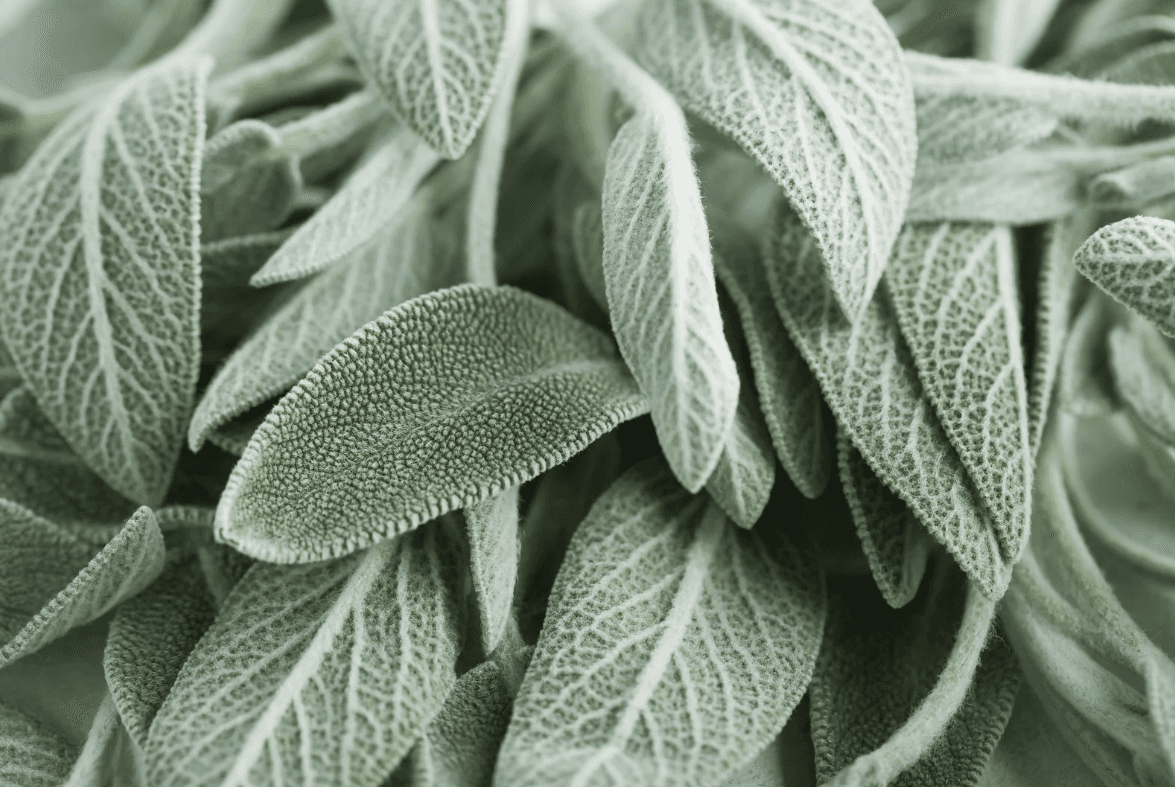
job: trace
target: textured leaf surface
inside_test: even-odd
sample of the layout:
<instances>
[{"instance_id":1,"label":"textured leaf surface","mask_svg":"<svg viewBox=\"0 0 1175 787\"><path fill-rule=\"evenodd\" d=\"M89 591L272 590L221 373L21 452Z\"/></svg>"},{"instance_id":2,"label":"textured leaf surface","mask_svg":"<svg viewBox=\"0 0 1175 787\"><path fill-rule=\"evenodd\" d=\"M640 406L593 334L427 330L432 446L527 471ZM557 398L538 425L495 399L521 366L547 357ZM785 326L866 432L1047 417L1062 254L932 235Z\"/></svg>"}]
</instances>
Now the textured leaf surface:
<instances>
[{"instance_id":1,"label":"textured leaf surface","mask_svg":"<svg viewBox=\"0 0 1175 787\"><path fill-rule=\"evenodd\" d=\"M775 458L767 428L752 389L740 386L740 400L734 423L719 461L706 484L707 491L728 517L741 527L750 528L755 525L767 504L775 481ZM750 375L739 375L744 379Z\"/></svg>"},{"instance_id":2,"label":"textured leaf surface","mask_svg":"<svg viewBox=\"0 0 1175 787\"><path fill-rule=\"evenodd\" d=\"M378 545L367 552L340 560L293 567L256 564L234 590L216 620L186 663L151 727L146 753L151 784L166 787L174 785L380 785L405 755L430 719L438 712L453 682L460 626L456 584L456 558L449 536L439 524Z\"/></svg>"},{"instance_id":3,"label":"textured leaf surface","mask_svg":"<svg viewBox=\"0 0 1175 787\"><path fill-rule=\"evenodd\" d=\"M1038 108L1024 105L1011 99L989 99L952 95L921 98L916 103L918 142L918 166L923 167L933 164L956 164L987 159L1043 140L1050 136L1058 125L1058 117Z\"/></svg>"},{"instance_id":4,"label":"textured leaf surface","mask_svg":"<svg viewBox=\"0 0 1175 787\"><path fill-rule=\"evenodd\" d=\"M574 211L571 228L572 250L581 278L592 297L601 308L607 308L606 285L603 270L603 231L601 205L592 199L579 204Z\"/></svg>"},{"instance_id":5,"label":"textured leaf surface","mask_svg":"<svg viewBox=\"0 0 1175 787\"><path fill-rule=\"evenodd\" d=\"M632 468L598 501L573 538L553 591L545 625L519 694L497 767L495 782L514 785L649 784L715 784L775 738L806 687L824 625L823 584L810 554L781 539L772 549L756 534L738 530L706 496L692 497L681 488L659 458Z\"/></svg>"},{"instance_id":6,"label":"textured leaf surface","mask_svg":"<svg viewBox=\"0 0 1175 787\"><path fill-rule=\"evenodd\" d=\"M304 277L330 266L369 241L397 217L421 181L438 162L436 154L407 129L399 128L386 137L356 169L331 199L294 233L250 280L257 287Z\"/></svg>"},{"instance_id":7,"label":"textured leaf surface","mask_svg":"<svg viewBox=\"0 0 1175 787\"><path fill-rule=\"evenodd\" d=\"M1118 394L1148 428L1165 440L1175 445L1175 356L1169 340L1159 334L1152 324L1135 317L1128 325L1114 327L1108 335L1110 364Z\"/></svg>"},{"instance_id":8,"label":"textured leaf surface","mask_svg":"<svg viewBox=\"0 0 1175 787\"><path fill-rule=\"evenodd\" d=\"M198 176L204 137L204 89L210 63L172 58L125 81L112 94L63 122L23 169L0 216L0 235L7 239L0 261L0 328L22 374L47 416L88 464L115 489L139 503L161 502L177 459L194 394L199 360Z\"/></svg>"},{"instance_id":9,"label":"textured leaf surface","mask_svg":"<svg viewBox=\"0 0 1175 787\"><path fill-rule=\"evenodd\" d=\"M256 558L277 562L303 562L345 555L455 509L475 504L527 480L578 452L599 435L647 410L645 401L605 335L544 300L515 289L462 286L419 297L367 325L326 356L270 413L234 470L218 508L217 538Z\"/></svg>"},{"instance_id":10,"label":"textured leaf surface","mask_svg":"<svg viewBox=\"0 0 1175 787\"><path fill-rule=\"evenodd\" d=\"M463 509L470 552L470 567L480 620L483 652L489 654L494 650L500 640L511 610L518 565L519 533L519 509L518 487L511 487L500 494Z\"/></svg>"},{"instance_id":11,"label":"textured leaf surface","mask_svg":"<svg viewBox=\"0 0 1175 787\"><path fill-rule=\"evenodd\" d=\"M17 504L53 521L66 525L123 522L136 510L136 506L110 488L90 470L78 462L47 461L43 458L7 455L0 451L0 497Z\"/></svg>"},{"instance_id":12,"label":"textured leaf surface","mask_svg":"<svg viewBox=\"0 0 1175 787\"><path fill-rule=\"evenodd\" d=\"M0 648L0 667L34 651L76 627L96 619L149 584L162 571L164 558L163 536L150 509L144 507L134 514L122 531L76 572L40 607L6 613L5 643ZM71 544L63 532L54 533L50 524L20 511L14 506L7 506L6 517L10 517L13 538L23 542L26 557L21 567L10 576L20 577L24 584L30 584L29 571L45 572L46 577L36 579L30 590L19 594L18 598L35 588L40 595L49 589L48 576L55 576L54 585L65 576L62 554L77 563L84 552L77 542Z\"/></svg>"},{"instance_id":13,"label":"textured leaf surface","mask_svg":"<svg viewBox=\"0 0 1175 787\"><path fill-rule=\"evenodd\" d=\"M0 784L16 787L59 787L69 775L76 752L70 744L59 735L12 706L0 702Z\"/></svg>"},{"instance_id":14,"label":"textured leaf surface","mask_svg":"<svg viewBox=\"0 0 1175 787\"><path fill-rule=\"evenodd\" d=\"M837 421L884 484L898 494L935 538L945 546L972 579L992 598L1001 596L1010 578L1010 564L965 470L922 389L910 353L900 335L896 319L885 297L876 298L853 325L839 312L820 268L819 251L783 203L767 244L772 264L766 266L770 287L781 317L817 378Z\"/></svg>"},{"instance_id":15,"label":"textured leaf surface","mask_svg":"<svg viewBox=\"0 0 1175 787\"><path fill-rule=\"evenodd\" d=\"M644 4L639 55L643 64L668 86L683 105L737 141L773 176L816 239L838 301L853 319L866 306L884 270L906 206L914 171L916 140L913 92L898 42L872 3L854 0L833 3L802 0L657 0Z\"/></svg>"},{"instance_id":16,"label":"textured leaf surface","mask_svg":"<svg viewBox=\"0 0 1175 787\"><path fill-rule=\"evenodd\" d=\"M923 387L993 519L1004 554L1014 561L1021 551L1026 534L1033 461L1028 428L1028 397L1021 332L1015 252L1010 228L1000 225L946 223L939 225L907 224L900 235L886 276L894 308Z\"/></svg>"},{"instance_id":17,"label":"textured leaf surface","mask_svg":"<svg viewBox=\"0 0 1175 787\"><path fill-rule=\"evenodd\" d=\"M210 138L205 149L200 186L200 208L201 239L204 243L273 230L287 218L302 187L301 173L296 159L280 150L282 137L272 126L259 120L247 119L231 125Z\"/></svg>"},{"instance_id":18,"label":"textured leaf surface","mask_svg":"<svg viewBox=\"0 0 1175 787\"><path fill-rule=\"evenodd\" d=\"M282 393L307 374L325 354L365 324L408 299L458 282L458 262L435 252L426 201L415 199L398 219L380 230L376 236L336 265L320 274L278 308L229 358L210 383L192 417L188 434L189 446L197 451L211 433L256 406Z\"/></svg>"},{"instance_id":19,"label":"textured leaf surface","mask_svg":"<svg viewBox=\"0 0 1175 787\"><path fill-rule=\"evenodd\" d=\"M1074 263L1079 271L1093 281L1111 296L1153 322L1166 335L1175 337L1175 222L1157 218L1140 216L1117 222L1101 229L1083 243L1074 257Z\"/></svg>"},{"instance_id":20,"label":"textured leaf surface","mask_svg":"<svg viewBox=\"0 0 1175 787\"><path fill-rule=\"evenodd\" d=\"M706 220L692 162L684 116L676 106L639 112L622 126L609 148L604 181L602 222L604 229L603 263L610 317L621 352L648 399L658 439L676 476L688 490L698 491L713 472L733 423L738 402L738 374L723 334Z\"/></svg>"},{"instance_id":21,"label":"textured leaf surface","mask_svg":"<svg viewBox=\"0 0 1175 787\"><path fill-rule=\"evenodd\" d=\"M474 3L446 0L330 0L330 5L349 38L360 67L379 88L398 117L446 158L455 159L466 151L487 115L496 85L506 24L504 0L480 0Z\"/></svg>"}]
</instances>

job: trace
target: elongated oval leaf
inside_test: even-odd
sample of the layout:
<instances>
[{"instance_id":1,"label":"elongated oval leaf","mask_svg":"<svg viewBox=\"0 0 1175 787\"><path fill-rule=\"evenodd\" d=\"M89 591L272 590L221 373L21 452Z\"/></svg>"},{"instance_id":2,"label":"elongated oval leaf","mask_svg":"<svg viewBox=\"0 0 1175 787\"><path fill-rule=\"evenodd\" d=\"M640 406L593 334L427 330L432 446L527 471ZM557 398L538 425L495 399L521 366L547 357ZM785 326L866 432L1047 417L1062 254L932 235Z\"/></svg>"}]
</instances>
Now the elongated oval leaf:
<instances>
[{"instance_id":1,"label":"elongated oval leaf","mask_svg":"<svg viewBox=\"0 0 1175 787\"><path fill-rule=\"evenodd\" d=\"M519 694L495 773L495 784L551 786L590 784L605 780L627 784L704 785L717 784L775 738L807 686L823 629L824 597L821 578L810 553L782 539L771 548L756 534L738 530L705 496L692 497L679 486L661 459L652 460L632 468L600 499L575 534L555 586L545 624Z\"/></svg>"},{"instance_id":2,"label":"elongated oval leaf","mask_svg":"<svg viewBox=\"0 0 1175 787\"><path fill-rule=\"evenodd\" d=\"M775 480L775 459L766 425L753 392L747 387L740 390L740 400L734 423L718 463L706 484L707 491L727 516L740 527L749 529L755 525L767 505Z\"/></svg>"},{"instance_id":3,"label":"elongated oval leaf","mask_svg":"<svg viewBox=\"0 0 1175 787\"><path fill-rule=\"evenodd\" d=\"M515 289L462 286L422 296L368 324L330 353L271 411L235 468L218 506L217 538L252 556L275 562L304 562L345 555L450 511L477 503L523 482L572 456L601 434L647 410L645 402L607 337L549 302Z\"/></svg>"},{"instance_id":4,"label":"elongated oval leaf","mask_svg":"<svg viewBox=\"0 0 1175 787\"><path fill-rule=\"evenodd\" d=\"M77 752L65 739L19 710L0 701L0 784L24 787L59 787L68 776Z\"/></svg>"},{"instance_id":5,"label":"elongated oval leaf","mask_svg":"<svg viewBox=\"0 0 1175 787\"><path fill-rule=\"evenodd\" d=\"M511 487L500 494L464 509L474 593L480 618L483 653L489 654L497 647L511 611L518 566L519 534L518 487Z\"/></svg>"},{"instance_id":6,"label":"elongated oval leaf","mask_svg":"<svg viewBox=\"0 0 1175 787\"><path fill-rule=\"evenodd\" d=\"M852 319L866 306L883 272L902 221L913 177L917 142L913 93L899 44L880 13L867 0L844 0L834 3L821 0L656 0L644 4L639 55L643 64L668 86L683 105L740 143L773 176L816 239L837 299Z\"/></svg>"},{"instance_id":7,"label":"elongated oval leaf","mask_svg":"<svg viewBox=\"0 0 1175 787\"><path fill-rule=\"evenodd\" d=\"M1141 216L1117 222L1101 229L1083 243L1074 256L1074 263L1079 271L1117 300L1150 320L1166 335L1175 337L1175 222L1157 218Z\"/></svg>"},{"instance_id":8,"label":"elongated oval leaf","mask_svg":"<svg viewBox=\"0 0 1175 787\"><path fill-rule=\"evenodd\" d=\"M146 754L151 785L339 784L378 787L405 755L441 706L454 681L460 627L454 547L443 527L435 524L342 560L292 567L257 564L244 578L187 661L150 729Z\"/></svg>"},{"instance_id":9,"label":"elongated oval leaf","mask_svg":"<svg viewBox=\"0 0 1175 787\"><path fill-rule=\"evenodd\" d=\"M993 599L1001 596L1010 578L1011 567L971 481L925 395L889 303L882 297L875 298L854 325L838 312L833 295L820 267L819 251L781 200L765 253L775 261L766 267L770 288L785 325L816 376L838 422L883 483L901 497L927 529L952 554L966 573Z\"/></svg>"},{"instance_id":10,"label":"elongated oval leaf","mask_svg":"<svg viewBox=\"0 0 1175 787\"><path fill-rule=\"evenodd\" d=\"M723 334L706 221L690 153L684 117L676 106L639 112L621 127L609 148L604 183L602 220L604 229L603 263L610 317L620 350L649 401L657 437L676 476L687 489L696 492L713 472L733 423L738 402L738 374Z\"/></svg>"},{"instance_id":11,"label":"elongated oval leaf","mask_svg":"<svg viewBox=\"0 0 1175 787\"><path fill-rule=\"evenodd\" d=\"M953 95L921 97L916 103L918 143L918 166L957 164L987 159L1047 139L1058 126L1058 117L1037 107L1024 105L1011 99L989 99Z\"/></svg>"},{"instance_id":12,"label":"elongated oval leaf","mask_svg":"<svg viewBox=\"0 0 1175 787\"><path fill-rule=\"evenodd\" d=\"M201 174L201 241L206 243L273 230L289 216L302 185L302 179L297 159L280 151L281 135L268 124L258 120L249 119L237 122L208 139Z\"/></svg>"},{"instance_id":13,"label":"elongated oval leaf","mask_svg":"<svg viewBox=\"0 0 1175 787\"><path fill-rule=\"evenodd\" d=\"M204 89L211 63L171 58L128 79L110 95L64 122L24 167L0 216L0 235L7 240L0 261L0 328L22 374L48 417L83 459L116 490L139 503L158 504L165 494L178 454L195 391L199 359L198 175L204 136Z\"/></svg>"}]
</instances>

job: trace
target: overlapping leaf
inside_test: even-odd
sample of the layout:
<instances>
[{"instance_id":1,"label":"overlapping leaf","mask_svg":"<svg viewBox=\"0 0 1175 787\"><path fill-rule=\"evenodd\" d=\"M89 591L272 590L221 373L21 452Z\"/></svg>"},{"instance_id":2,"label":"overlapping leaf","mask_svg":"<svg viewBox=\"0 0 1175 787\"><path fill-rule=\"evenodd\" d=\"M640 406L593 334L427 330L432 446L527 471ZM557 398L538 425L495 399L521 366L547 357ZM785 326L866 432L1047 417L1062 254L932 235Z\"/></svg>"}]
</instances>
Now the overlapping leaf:
<instances>
[{"instance_id":1,"label":"overlapping leaf","mask_svg":"<svg viewBox=\"0 0 1175 787\"><path fill-rule=\"evenodd\" d=\"M983 160L1024 147L1048 138L1058 126L1058 117L1039 108L1025 105L1011 99L990 99L953 95L924 97L916 102L918 141L918 167L954 165Z\"/></svg>"},{"instance_id":2,"label":"overlapping leaf","mask_svg":"<svg viewBox=\"0 0 1175 787\"><path fill-rule=\"evenodd\" d=\"M519 534L518 487L511 487L500 494L464 509L474 593L480 618L483 652L489 655L498 645L512 607L518 564Z\"/></svg>"},{"instance_id":3,"label":"overlapping leaf","mask_svg":"<svg viewBox=\"0 0 1175 787\"><path fill-rule=\"evenodd\" d=\"M707 491L728 517L739 526L749 529L755 525L767 504L775 481L775 459L769 434L753 390L743 382L740 386L740 399L733 427L714 471L706 484ZM739 376L744 382L748 374Z\"/></svg>"},{"instance_id":4,"label":"overlapping leaf","mask_svg":"<svg viewBox=\"0 0 1175 787\"><path fill-rule=\"evenodd\" d=\"M1106 337L1115 320L1115 305L1106 297L1095 291L1088 296L1078 312L1066 339L1058 373L1058 387L1062 407L1071 413L1088 416L1109 414L1116 410L1118 398L1111 370Z\"/></svg>"},{"instance_id":5,"label":"overlapping leaf","mask_svg":"<svg viewBox=\"0 0 1175 787\"><path fill-rule=\"evenodd\" d=\"M1127 325L1114 327L1108 335L1110 365L1118 394L1148 428L1163 439L1175 444L1175 356L1169 340L1159 334L1150 323L1135 317Z\"/></svg>"},{"instance_id":6,"label":"overlapping leaf","mask_svg":"<svg viewBox=\"0 0 1175 787\"><path fill-rule=\"evenodd\" d=\"M1123 220L1102 228L1084 242L1073 258L1077 269L1117 300L1153 322L1166 335L1175 337L1175 222L1157 218L1140 216Z\"/></svg>"},{"instance_id":7,"label":"overlapping leaf","mask_svg":"<svg viewBox=\"0 0 1175 787\"><path fill-rule=\"evenodd\" d=\"M258 120L248 119L231 125L208 140L201 173L200 200L201 241L205 243L273 230L287 218L302 186L301 173L296 158L281 152L281 135L268 124Z\"/></svg>"},{"instance_id":8,"label":"overlapping leaf","mask_svg":"<svg viewBox=\"0 0 1175 787\"><path fill-rule=\"evenodd\" d=\"M82 462L40 409L27 386L19 386L0 399L0 452L12 457L21 457L51 463L75 465Z\"/></svg>"},{"instance_id":9,"label":"overlapping leaf","mask_svg":"<svg viewBox=\"0 0 1175 787\"><path fill-rule=\"evenodd\" d=\"M68 776L76 753L72 746L59 735L17 709L0 701L0 783L28 787L59 787Z\"/></svg>"}]
</instances>

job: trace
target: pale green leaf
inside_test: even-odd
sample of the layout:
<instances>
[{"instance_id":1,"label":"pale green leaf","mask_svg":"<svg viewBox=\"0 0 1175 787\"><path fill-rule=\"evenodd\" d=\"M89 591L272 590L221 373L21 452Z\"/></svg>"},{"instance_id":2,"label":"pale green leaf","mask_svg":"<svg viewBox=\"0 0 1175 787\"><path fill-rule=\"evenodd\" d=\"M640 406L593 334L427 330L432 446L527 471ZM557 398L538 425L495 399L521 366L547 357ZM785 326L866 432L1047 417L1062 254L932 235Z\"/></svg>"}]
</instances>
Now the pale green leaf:
<instances>
[{"instance_id":1,"label":"pale green leaf","mask_svg":"<svg viewBox=\"0 0 1175 787\"><path fill-rule=\"evenodd\" d=\"M469 147L488 113L499 78L506 24L505 0L479 0L473 4L452 0L328 0L338 22L347 35L360 67L386 98L395 114L444 158L457 159Z\"/></svg>"},{"instance_id":2,"label":"pale green leaf","mask_svg":"<svg viewBox=\"0 0 1175 787\"><path fill-rule=\"evenodd\" d=\"M163 498L176 462L195 390L199 359L198 175L204 136L204 89L210 62L170 58L125 80L113 93L63 122L23 169L0 217L0 235L8 239L1 258L0 328L22 374L48 418L87 463L114 488L137 502L156 504Z\"/></svg>"},{"instance_id":3,"label":"pale green leaf","mask_svg":"<svg viewBox=\"0 0 1175 787\"><path fill-rule=\"evenodd\" d=\"M916 141L914 97L898 41L872 3L863 0L782 2L778 0L656 0L643 4L639 58L688 109L743 145L783 188L791 204L816 239L838 302L853 320L868 303L886 265L906 207L914 172Z\"/></svg>"},{"instance_id":4,"label":"pale green leaf","mask_svg":"<svg viewBox=\"0 0 1175 787\"><path fill-rule=\"evenodd\" d=\"M413 199L400 216L340 262L313 279L269 316L232 354L207 387L191 419L188 434L189 447L198 451L209 435L255 407L281 394L303 378L326 353L367 323L396 306L419 295L457 283L460 275L456 259L436 253L427 199Z\"/></svg>"},{"instance_id":5,"label":"pale green leaf","mask_svg":"<svg viewBox=\"0 0 1175 787\"><path fill-rule=\"evenodd\" d=\"M69 550L75 565L83 553L83 547L47 522L8 504L5 508L6 527L12 530L12 538L23 540L26 557L10 576L20 576L25 584L31 580L28 574L45 572L46 578L37 580L37 595L49 595L39 607L33 604L34 598L28 597L25 605L12 610L0 651L0 666L10 663L63 635L71 629L96 619L149 584L162 571L164 559L163 538L151 509L141 507L112 540L78 570L66 572L60 561L62 548ZM52 584L59 589L55 594L43 594L51 588L46 576L56 576Z\"/></svg>"},{"instance_id":6,"label":"pale green leaf","mask_svg":"<svg viewBox=\"0 0 1175 787\"><path fill-rule=\"evenodd\" d=\"M124 733L113 698L108 693L99 707L84 745L62 787L105 787L109 784L114 784L118 787L133 787L126 780L112 781L119 756L120 738Z\"/></svg>"},{"instance_id":7,"label":"pale green leaf","mask_svg":"<svg viewBox=\"0 0 1175 787\"><path fill-rule=\"evenodd\" d=\"M792 787L792 782L786 781L783 765L784 754L778 737L751 760L743 765L737 772L722 783L721 787Z\"/></svg>"},{"instance_id":8,"label":"pale green leaf","mask_svg":"<svg viewBox=\"0 0 1175 787\"><path fill-rule=\"evenodd\" d=\"M21 457L51 463L78 465L81 461L40 409L31 391L27 386L20 385L0 399L0 452L13 457Z\"/></svg>"},{"instance_id":9,"label":"pale green leaf","mask_svg":"<svg viewBox=\"0 0 1175 787\"><path fill-rule=\"evenodd\" d=\"M560 300L576 316L602 327L608 325L606 291L603 269L603 232L600 206L601 194L589 183L572 163L563 160L558 166L550 198L550 241L559 286ZM594 206L594 226L586 229L593 234L590 238L581 237L585 228L576 225L580 220L580 209L585 206ZM593 292L591 288L598 285L598 292ZM593 284L589 284L588 277L592 277ZM580 248L586 242L589 248Z\"/></svg>"},{"instance_id":10,"label":"pale green leaf","mask_svg":"<svg viewBox=\"0 0 1175 787\"><path fill-rule=\"evenodd\" d=\"M151 726L146 751L150 784L160 787L175 785L346 785L378 787L408 751L442 704L455 679L454 666L460 642L457 560L451 534L437 523L344 559L293 567L256 564L234 590L217 618L184 665L173 688Z\"/></svg>"},{"instance_id":11,"label":"pale green leaf","mask_svg":"<svg viewBox=\"0 0 1175 787\"><path fill-rule=\"evenodd\" d=\"M769 434L754 391L744 383L749 374L742 374L743 383L740 387L740 399L734 423L716 467L706 484L707 491L727 516L740 527L750 529L758 521L766 506L775 482L775 459Z\"/></svg>"},{"instance_id":12,"label":"pale green leaf","mask_svg":"<svg viewBox=\"0 0 1175 787\"><path fill-rule=\"evenodd\" d=\"M68 776L76 753L72 746L56 733L15 708L0 702L0 784L16 787L59 787Z\"/></svg>"},{"instance_id":13,"label":"pale green leaf","mask_svg":"<svg viewBox=\"0 0 1175 787\"><path fill-rule=\"evenodd\" d=\"M267 414L268 410L256 415L246 415L235 418L219 425L207 435L207 441L224 451L239 457L244 454L245 449ZM255 409L265 409L261 406Z\"/></svg>"},{"instance_id":14,"label":"pale green leaf","mask_svg":"<svg viewBox=\"0 0 1175 787\"><path fill-rule=\"evenodd\" d=\"M211 137L206 144L200 182L200 218L202 243L270 231L282 224L290 214L302 185L298 161L281 150L282 137L272 126L259 120L247 119L233 124Z\"/></svg>"},{"instance_id":15,"label":"pale green leaf","mask_svg":"<svg viewBox=\"0 0 1175 787\"><path fill-rule=\"evenodd\" d=\"M1170 340L1160 334L1151 323L1132 315L1128 324L1111 329L1108 336L1110 366L1119 396L1148 429L1170 444L1175 445L1175 353Z\"/></svg>"},{"instance_id":16,"label":"pale green leaf","mask_svg":"<svg viewBox=\"0 0 1175 787\"><path fill-rule=\"evenodd\" d=\"M1010 99L990 99L953 95L924 97L916 102L918 141L918 168L924 168L931 165L959 164L987 159L1043 140L1050 136L1058 126L1058 119L1045 111Z\"/></svg>"},{"instance_id":17,"label":"pale green leaf","mask_svg":"<svg viewBox=\"0 0 1175 787\"><path fill-rule=\"evenodd\" d=\"M1013 562L1024 546L1033 464L1028 422L1028 402L1014 243L1010 228L1003 225L945 223L940 225L907 224L899 236L886 278L894 309L924 390L992 518L1004 554Z\"/></svg>"},{"instance_id":18,"label":"pale green leaf","mask_svg":"<svg viewBox=\"0 0 1175 787\"><path fill-rule=\"evenodd\" d=\"M853 325L838 311L833 294L821 271L819 251L782 200L765 251L773 262L766 266L770 287L781 317L818 380L828 403L841 426L881 481L905 501L915 516L954 557L967 574L993 599L1001 596L1009 581L1011 564L961 462L923 392L910 353L902 339L891 307L884 297L876 297Z\"/></svg>"},{"instance_id":19,"label":"pale green leaf","mask_svg":"<svg viewBox=\"0 0 1175 787\"><path fill-rule=\"evenodd\" d=\"M229 594L254 564L254 560L228 547L218 544L211 544L197 548L197 559L208 589L218 610L223 606Z\"/></svg>"},{"instance_id":20,"label":"pale green leaf","mask_svg":"<svg viewBox=\"0 0 1175 787\"><path fill-rule=\"evenodd\" d=\"M75 526L124 522L135 511L136 506L110 488L90 470L76 461L63 462L8 455L0 451L0 498L10 501L62 525Z\"/></svg>"},{"instance_id":21,"label":"pale green leaf","mask_svg":"<svg viewBox=\"0 0 1175 787\"><path fill-rule=\"evenodd\" d=\"M259 287L304 277L321 270L342 259L372 239L398 218L400 212L409 201L417 187L438 161L436 154L408 129L398 128L382 139L366 159L361 162L334 196L290 237L251 279L252 285Z\"/></svg>"},{"instance_id":22,"label":"pale green leaf","mask_svg":"<svg viewBox=\"0 0 1175 787\"><path fill-rule=\"evenodd\" d=\"M518 565L519 535L519 507L518 488L514 486L493 497L465 508L464 516L470 553L470 568L480 622L483 653L489 654L497 647L511 611Z\"/></svg>"},{"instance_id":23,"label":"pale green leaf","mask_svg":"<svg viewBox=\"0 0 1175 787\"><path fill-rule=\"evenodd\" d=\"M1079 310L1067 337L1058 372L1058 391L1061 407L1071 413L1087 416L1108 414L1117 409L1118 399L1110 365L1107 341L1107 335L1115 320L1115 307L1108 299L1096 291L1091 293Z\"/></svg>"},{"instance_id":24,"label":"pale green leaf","mask_svg":"<svg viewBox=\"0 0 1175 787\"><path fill-rule=\"evenodd\" d=\"M254 557L275 562L304 562L345 555L451 511L477 503L530 479L578 452L598 436L647 410L645 401L607 337L549 302L513 288L461 286L422 296L369 323L333 350L268 415L235 468L218 506L217 538Z\"/></svg>"},{"instance_id":25,"label":"pale green leaf","mask_svg":"<svg viewBox=\"0 0 1175 787\"><path fill-rule=\"evenodd\" d=\"M1074 263L1078 270L1114 298L1153 322L1160 331L1169 336L1175 336L1175 222L1157 218L1140 216L1123 220L1102 228L1085 241L1074 256Z\"/></svg>"},{"instance_id":26,"label":"pale green leaf","mask_svg":"<svg viewBox=\"0 0 1175 787\"><path fill-rule=\"evenodd\" d=\"M515 785L649 784L706 785L718 783L774 739L800 698L810 676L824 623L824 586L811 553L774 533L770 547L759 535L736 528L706 496L691 496L677 483L661 458L634 467L603 495L574 535L553 591L545 625L516 701L514 714L496 766L495 783Z\"/></svg>"},{"instance_id":27,"label":"pale green leaf","mask_svg":"<svg viewBox=\"0 0 1175 787\"><path fill-rule=\"evenodd\" d=\"M1004 65L1020 65L1033 53L1060 4L1060 0L984 0L980 5L976 28L977 41L976 48L980 58Z\"/></svg>"},{"instance_id":28,"label":"pale green leaf","mask_svg":"<svg viewBox=\"0 0 1175 787\"><path fill-rule=\"evenodd\" d=\"M604 239L601 206L597 200L588 200L581 203L575 208L571 225L571 236L573 255L581 278L592 297L601 308L607 309L606 286L603 269L603 243Z\"/></svg>"},{"instance_id":29,"label":"pale green leaf","mask_svg":"<svg viewBox=\"0 0 1175 787\"><path fill-rule=\"evenodd\" d=\"M1087 188L1090 200L1099 205L1136 207L1169 196L1175 191L1175 156L1165 156L1149 161L1133 165L1099 175L1091 180Z\"/></svg>"}]
</instances>

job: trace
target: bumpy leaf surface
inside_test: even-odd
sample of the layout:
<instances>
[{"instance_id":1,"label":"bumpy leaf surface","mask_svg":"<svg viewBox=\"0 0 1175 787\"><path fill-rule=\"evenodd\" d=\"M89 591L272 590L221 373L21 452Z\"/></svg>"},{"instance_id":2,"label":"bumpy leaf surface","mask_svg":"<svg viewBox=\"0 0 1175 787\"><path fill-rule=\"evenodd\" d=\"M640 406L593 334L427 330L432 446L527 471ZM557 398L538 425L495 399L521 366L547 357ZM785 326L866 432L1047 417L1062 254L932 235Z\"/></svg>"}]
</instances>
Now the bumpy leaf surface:
<instances>
[{"instance_id":1,"label":"bumpy leaf surface","mask_svg":"<svg viewBox=\"0 0 1175 787\"><path fill-rule=\"evenodd\" d=\"M1056 116L1038 108L1024 105L1011 99L986 99L975 97L945 95L921 98L916 102L919 167L936 164L956 164L987 159L1040 141L1050 136L1059 124Z\"/></svg>"},{"instance_id":2,"label":"bumpy leaf surface","mask_svg":"<svg viewBox=\"0 0 1175 787\"><path fill-rule=\"evenodd\" d=\"M500 494L463 509L470 554L470 567L480 620L483 652L488 654L494 650L500 640L511 610L518 565L519 531L519 500L517 487L511 487Z\"/></svg>"},{"instance_id":3,"label":"bumpy leaf surface","mask_svg":"<svg viewBox=\"0 0 1175 787\"><path fill-rule=\"evenodd\" d=\"M737 529L711 501L685 493L659 458L631 468L597 503L574 536L553 591L546 621L517 699L512 720L499 757L495 782L514 785L656 784L702 785L719 783L774 738L801 697L808 680L823 629L824 601L822 582L810 553L781 539L770 548L758 535Z\"/></svg>"},{"instance_id":4,"label":"bumpy leaf surface","mask_svg":"<svg viewBox=\"0 0 1175 787\"><path fill-rule=\"evenodd\" d=\"M112 487L139 503L156 504L162 501L177 458L194 395L200 354L199 333L198 172L204 140L204 89L211 63L173 58L135 74L109 95L63 122L23 169L0 216L0 235L7 240L0 261L0 324L6 344L45 413L83 459Z\"/></svg>"},{"instance_id":5,"label":"bumpy leaf surface","mask_svg":"<svg viewBox=\"0 0 1175 787\"><path fill-rule=\"evenodd\" d=\"M327 355L269 414L235 468L218 506L217 538L256 558L277 562L304 562L345 555L458 508L475 504L534 477L576 453L601 434L646 411L647 405L607 337L547 301L515 289L462 286L422 296L369 323Z\"/></svg>"},{"instance_id":6,"label":"bumpy leaf surface","mask_svg":"<svg viewBox=\"0 0 1175 787\"><path fill-rule=\"evenodd\" d=\"M713 473L706 483L706 489L730 519L741 527L750 528L755 525L767 504L775 481L775 458L767 429L752 388L740 386L740 400L734 423L723 451ZM750 375L739 375L744 380Z\"/></svg>"},{"instance_id":7,"label":"bumpy leaf surface","mask_svg":"<svg viewBox=\"0 0 1175 787\"><path fill-rule=\"evenodd\" d=\"M1153 322L1166 335L1175 337L1175 222L1159 218L1139 216L1121 221L1102 228L1084 242L1074 257L1076 268L1114 298Z\"/></svg>"},{"instance_id":8,"label":"bumpy leaf surface","mask_svg":"<svg viewBox=\"0 0 1175 787\"><path fill-rule=\"evenodd\" d=\"M59 787L69 775L72 764L77 752L65 739L19 710L4 703L0 703L0 784L24 787Z\"/></svg>"}]
</instances>

